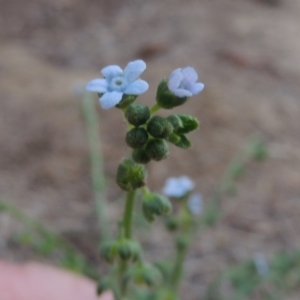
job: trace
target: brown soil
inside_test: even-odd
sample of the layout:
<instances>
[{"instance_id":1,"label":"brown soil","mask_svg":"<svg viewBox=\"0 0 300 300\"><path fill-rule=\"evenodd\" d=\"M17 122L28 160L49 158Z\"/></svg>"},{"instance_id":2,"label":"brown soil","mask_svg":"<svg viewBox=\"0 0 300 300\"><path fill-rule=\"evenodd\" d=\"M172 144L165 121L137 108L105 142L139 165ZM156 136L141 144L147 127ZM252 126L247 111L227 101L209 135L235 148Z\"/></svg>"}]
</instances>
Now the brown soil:
<instances>
[{"instance_id":1,"label":"brown soil","mask_svg":"<svg viewBox=\"0 0 300 300\"><path fill-rule=\"evenodd\" d=\"M85 237L80 244L90 256L93 240L87 233L95 231L95 217L88 156L88 148L78 92L87 81L98 76L99 69L111 63L125 66L128 61L138 57L146 60L148 66L143 78L150 83L150 91L139 99L147 105L153 103L156 85L175 68L191 65L197 69L206 87L203 93L191 99L186 107L175 110L191 113L201 120L201 129L190 136L195 146L189 151L172 148L170 158L162 163L152 163L149 167L149 183L151 188L160 190L166 177L186 174L195 180L198 191L208 198L231 158L243 147L251 135L258 134L265 140L270 152L270 158L262 164L252 164L239 187L238 196L222 203L224 217L216 227L205 231L195 245L187 263L186 281L182 289L182 294L188 293L194 299L205 290L209 281L229 264L250 258L258 251L270 256L278 250L295 250L300 244L300 224L298 216L300 212L300 85L300 4L299 0L265 1L168 0L162 1L119 1L47 0L10 1L0 0L0 97L1 101L0 120L0 197L24 209L28 214L68 237ZM111 200L111 216L117 216L123 203L117 200L121 194L113 179L116 167L126 151L124 139L126 129L118 110L103 111L99 108L106 173L108 177L108 196ZM0 257L22 259L29 258L22 249L12 249L8 241L16 230L15 221L0 215ZM154 253L166 247L160 246L161 232L155 231L153 249Z\"/></svg>"}]
</instances>

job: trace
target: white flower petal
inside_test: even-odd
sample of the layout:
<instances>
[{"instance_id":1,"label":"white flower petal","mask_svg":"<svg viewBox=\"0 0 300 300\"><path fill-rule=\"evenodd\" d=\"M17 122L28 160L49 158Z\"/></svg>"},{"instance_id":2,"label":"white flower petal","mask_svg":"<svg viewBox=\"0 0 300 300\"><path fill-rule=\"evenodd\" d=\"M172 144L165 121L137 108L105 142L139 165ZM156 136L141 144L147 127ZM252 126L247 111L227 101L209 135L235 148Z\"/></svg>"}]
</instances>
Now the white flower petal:
<instances>
[{"instance_id":1,"label":"white flower petal","mask_svg":"<svg viewBox=\"0 0 300 300\"><path fill-rule=\"evenodd\" d=\"M146 81L139 79L129 84L124 91L124 94L133 95L139 95L147 91L149 87L148 83Z\"/></svg>"},{"instance_id":2,"label":"white flower petal","mask_svg":"<svg viewBox=\"0 0 300 300\"><path fill-rule=\"evenodd\" d=\"M103 93L107 92L107 88L108 84L106 80L107 79L94 79L87 83L86 88L89 91L94 92Z\"/></svg>"},{"instance_id":3,"label":"white flower petal","mask_svg":"<svg viewBox=\"0 0 300 300\"><path fill-rule=\"evenodd\" d=\"M185 80L191 83L195 83L197 81L198 77L198 75L194 68L190 67L185 67L187 68L183 68L182 71L181 70L183 76Z\"/></svg>"},{"instance_id":4,"label":"white flower petal","mask_svg":"<svg viewBox=\"0 0 300 300\"><path fill-rule=\"evenodd\" d=\"M182 98L183 97L191 97L193 95L190 91L183 89L175 89L171 91L177 96Z\"/></svg>"},{"instance_id":5,"label":"white flower petal","mask_svg":"<svg viewBox=\"0 0 300 300\"><path fill-rule=\"evenodd\" d=\"M105 109L109 109L113 107L118 104L121 100L123 95L123 93L115 91L111 91L113 92L108 92L103 95L99 100L102 108Z\"/></svg>"},{"instance_id":6,"label":"white flower petal","mask_svg":"<svg viewBox=\"0 0 300 300\"><path fill-rule=\"evenodd\" d=\"M127 82L132 82L137 79L146 68L146 63L142 60L134 60L136 61L129 62L125 68L124 71L124 77L129 81Z\"/></svg>"},{"instance_id":7,"label":"white flower petal","mask_svg":"<svg viewBox=\"0 0 300 300\"><path fill-rule=\"evenodd\" d=\"M179 69L174 70L169 77L168 83L168 87L170 91L172 91L178 88L183 78L180 67Z\"/></svg>"},{"instance_id":8,"label":"white flower petal","mask_svg":"<svg viewBox=\"0 0 300 300\"><path fill-rule=\"evenodd\" d=\"M203 83L197 82L199 83L196 83L192 85L191 86L189 89L192 94L195 95L199 93L204 89L205 85Z\"/></svg>"},{"instance_id":9,"label":"white flower petal","mask_svg":"<svg viewBox=\"0 0 300 300\"><path fill-rule=\"evenodd\" d=\"M111 81L112 78L119 76L121 76L123 73L122 69L117 65L111 65L102 69L101 72L105 78L109 81Z\"/></svg>"}]
</instances>

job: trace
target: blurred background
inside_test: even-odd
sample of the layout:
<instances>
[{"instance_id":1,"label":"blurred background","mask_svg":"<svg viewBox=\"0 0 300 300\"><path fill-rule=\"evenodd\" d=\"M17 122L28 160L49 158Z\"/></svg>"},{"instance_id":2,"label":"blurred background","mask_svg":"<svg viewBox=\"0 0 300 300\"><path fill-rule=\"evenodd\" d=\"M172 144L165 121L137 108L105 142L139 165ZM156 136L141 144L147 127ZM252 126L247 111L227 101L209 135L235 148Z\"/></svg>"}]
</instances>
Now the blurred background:
<instances>
[{"instance_id":1,"label":"blurred background","mask_svg":"<svg viewBox=\"0 0 300 300\"><path fill-rule=\"evenodd\" d=\"M183 299L221 299L209 294L208 288L222 272L234 265L241 264L259 253L270 262L278 252L293 253L300 249L300 116L300 0L240 0L236 1L198 0L154 0L150 1L116 0L26 0L0 0L0 199L14 205L32 218L38 220L53 231L60 234L87 257L91 263L98 260L95 242L96 224L85 123L82 114L79 92L86 82L99 76L100 69L109 64L119 64L123 69L129 61L140 58L147 62L147 69L141 77L150 83L150 91L139 98L142 103L153 105L157 84L177 67L193 66L206 86L204 92L190 99L189 103L175 112L189 112L201 121L200 129L189 136L195 146L186 152L172 146L170 158L160 163L151 162L148 167L150 188L160 191L167 177L186 174L196 182L196 191L202 193L206 204L233 157L243 149L253 135L259 136L267 145L269 156L262 164L250 163L234 195L221 200L222 218L215 226L204 231L194 245L186 264L185 281L182 286ZM101 139L107 179L107 193L110 204L109 214L112 219L118 218L123 207L122 193L113 181L118 162L129 153L124 141L126 126L118 110L103 111L99 108ZM3 212L0 216L0 257L17 261L38 260L59 264L59 258L54 255L45 257L17 238L25 230L24 225ZM169 254L168 245L161 245L162 230L155 230L146 241L150 256ZM299 267L293 274L285 299L299 299L300 274ZM221 286L223 296L233 295L232 285ZM262 296L261 290L246 296L252 299L273 299Z\"/></svg>"}]
</instances>

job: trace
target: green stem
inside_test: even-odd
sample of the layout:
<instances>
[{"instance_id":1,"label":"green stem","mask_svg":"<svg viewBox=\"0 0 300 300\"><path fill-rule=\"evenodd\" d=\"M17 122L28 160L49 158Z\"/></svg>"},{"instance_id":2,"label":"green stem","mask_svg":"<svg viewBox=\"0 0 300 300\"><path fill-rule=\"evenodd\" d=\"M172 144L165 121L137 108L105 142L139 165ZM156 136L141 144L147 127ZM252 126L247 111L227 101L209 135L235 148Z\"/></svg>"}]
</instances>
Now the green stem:
<instances>
[{"instance_id":1,"label":"green stem","mask_svg":"<svg viewBox=\"0 0 300 300\"><path fill-rule=\"evenodd\" d=\"M133 214L135 195L135 190L127 192L127 196L126 203L123 218L124 234L125 238L126 238L130 239L132 235L132 226Z\"/></svg>"},{"instance_id":2,"label":"green stem","mask_svg":"<svg viewBox=\"0 0 300 300\"><path fill-rule=\"evenodd\" d=\"M95 205L97 217L98 221L99 231L101 235L101 243L108 238L107 222L105 209L106 205L105 179L104 174L103 162L100 139L99 138L99 123L94 98L91 97L90 94L85 94L84 98L82 102L82 107L87 129L87 133L90 151L90 156L92 176L92 182L94 191L95 199Z\"/></svg>"},{"instance_id":3,"label":"green stem","mask_svg":"<svg viewBox=\"0 0 300 300\"><path fill-rule=\"evenodd\" d=\"M132 238L132 226L133 216L134 206L135 194L135 190L131 191L130 190L127 194L125 207L123 217L123 222L122 222L124 230L124 237L128 239ZM122 299L126 296L127 290L127 286L125 282L124 281L124 275L126 272L128 267L128 263L124 261L120 261L119 266L119 290L121 295L121 299Z\"/></svg>"},{"instance_id":4,"label":"green stem","mask_svg":"<svg viewBox=\"0 0 300 300\"><path fill-rule=\"evenodd\" d=\"M179 286L180 281L182 276L184 263L187 252L188 247L184 247L184 248L177 249L175 265L172 273L171 282L171 287L175 294L176 294Z\"/></svg>"},{"instance_id":5,"label":"green stem","mask_svg":"<svg viewBox=\"0 0 300 300\"><path fill-rule=\"evenodd\" d=\"M161 106L157 103L153 105L150 109L151 116L153 114L160 109L161 109Z\"/></svg>"}]
</instances>

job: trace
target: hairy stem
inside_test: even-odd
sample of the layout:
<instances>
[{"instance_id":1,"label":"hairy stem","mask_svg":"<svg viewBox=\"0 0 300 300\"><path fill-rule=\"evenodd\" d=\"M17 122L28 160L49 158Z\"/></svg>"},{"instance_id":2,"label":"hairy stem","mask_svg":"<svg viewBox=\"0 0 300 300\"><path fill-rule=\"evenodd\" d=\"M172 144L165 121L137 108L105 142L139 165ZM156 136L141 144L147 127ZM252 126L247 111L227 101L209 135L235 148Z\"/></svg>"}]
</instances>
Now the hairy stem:
<instances>
[{"instance_id":1,"label":"hairy stem","mask_svg":"<svg viewBox=\"0 0 300 300\"><path fill-rule=\"evenodd\" d=\"M175 265L172 273L171 282L171 287L175 294L177 292L182 275L183 271L184 262L186 257L188 247L184 247L184 248L177 249Z\"/></svg>"},{"instance_id":2,"label":"hairy stem","mask_svg":"<svg viewBox=\"0 0 300 300\"><path fill-rule=\"evenodd\" d=\"M125 207L123 217L124 237L128 239L132 238L132 228L133 214L134 206L135 194L135 190L127 192L127 195ZM127 285L124 281L124 275L127 271L128 267L128 263L124 261L120 261L119 268L119 291L120 289L121 299L122 299L126 296L127 290Z\"/></svg>"},{"instance_id":3,"label":"hairy stem","mask_svg":"<svg viewBox=\"0 0 300 300\"><path fill-rule=\"evenodd\" d=\"M127 194L127 196L124 213L123 218L124 233L124 237L130 239L132 235L132 224L133 214L135 195L135 191L133 190L134 191L129 191Z\"/></svg>"}]
</instances>

